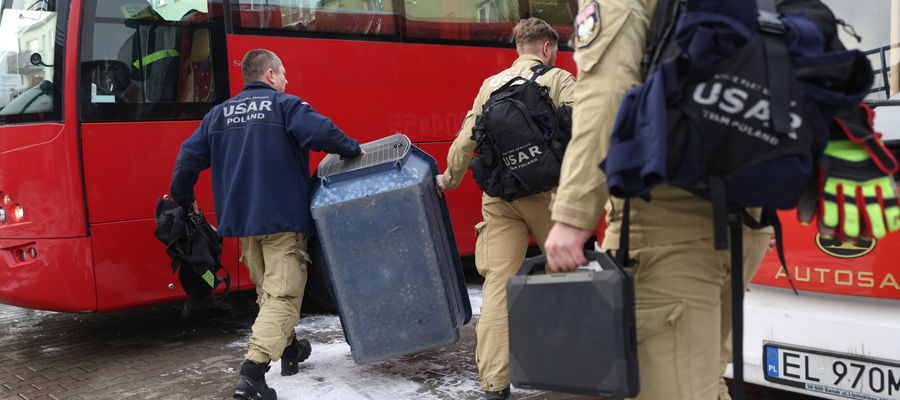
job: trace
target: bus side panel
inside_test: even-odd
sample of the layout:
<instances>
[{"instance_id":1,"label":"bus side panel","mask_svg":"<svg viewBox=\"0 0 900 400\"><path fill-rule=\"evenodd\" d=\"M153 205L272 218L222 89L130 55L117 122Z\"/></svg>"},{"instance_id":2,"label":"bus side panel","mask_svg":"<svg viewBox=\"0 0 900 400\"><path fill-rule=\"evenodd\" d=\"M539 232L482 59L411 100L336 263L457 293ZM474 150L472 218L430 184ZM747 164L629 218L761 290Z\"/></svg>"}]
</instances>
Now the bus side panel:
<instances>
[{"instance_id":1,"label":"bus side panel","mask_svg":"<svg viewBox=\"0 0 900 400\"><path fill-rule=\"evenodd\" d=\"M485 78L507 69L518 56L514 49L437 45L234 35L228 35L227 41L232 94L242 89L240 66L243 55L263 43L281 58L286 68L287 92L303 98L322 114L329 117L350 136L365 143L398 132L408 135L412 141L436 158L442 169L446 166L446 153ZM468 173L461 186L448 194L449 206L460 254L467 255L474 253L473 225L481 220L480 208L481 193ZM573 53L560 52L557 65L574 73Z\"/></svg>"},{"instance_id":2,"label":"bus side panel","mask_svg":"<svg viewBox=\"0 0 900 400\"><path fill-rule=\"evenodd\" d=\"M900 242L890 234L883 240L866 240L857 244L826 239L818 236L814 226L804 226L799 224L794 211L780 213L780 219L784 226L784 245L788 267L787 271L798 290L889 299L900 299L900 271L896 263L896 254L900 254ZM771 251L764 259L751 283L784 288L790 287L787 277L779 267L778 256Z\"/></svg>"},{"instance_id":3,"label":"bus side panel","mask_svg":"<svg viewBox=\"0 0 900 400\"><path fill-rule=\"evenodd\" d=\"M145 220L98 224L92 225L92 242L94 250L94 261L97 278L97 296L98 310L104 312L184 299L185 295L178 280L178 273L172 273L164 245L156 240L153 234L155 227L154 220ZM231 275L234 287L239 286L240 280L238 276L238 253L235 239L229 239L223 251L222 262ZM225 287L220 285L214 293L222 293Z\"/></svg>"},{"instance_id":4,"label":"bus side panel","mask_svg":"<svg viewBox=\"0 0 900 400\"><path fill-rule=\"evenodd\" d=\"M287 92L301 97L319 112L329 117L349 135L362 141L369 141L399 132L406 134L414 142L452 140L484 79L509 66L516 57L515 50L503 49L317 39L229 35L227 39L229 56L229 75L233 93L241 89L240 61L243 55L263 43L281 58L286 68Z\"/></svg>"},{"instance_id":5,"label":"bus side panel","mask_svg":"<svg viewBox=\"0 0 900 400\"><path fill-rule=\"evenodd\" d=\"M12 203L6 211L8 218L6 224L0 224L0 238L61 238L86 236L86 225L78 155L76 132L75 127L49 123L6 126L0 131L0 190L11 197ZM24 208L24 221L18 222L11 218L16 203Z\"/></svg>"},{"instance_id":6,"label":"bus side panel","mask_svg":"<svg viewBox=\"0 0 900 400\"><path fill-rule=\"evenodd\" d=\"M136 123L86 123L82 125L85 185L89 209L97 284L99 311L108 311L180 299L184 297L176 276L172 274L164 245L154 237L154 213L157 199L168 193L171 176L181 143L191 135L200 121L161 121ZM212 194L209 173L203 172L195 189L200 206L214 223ZM226 240L222 262L232 272L233 285L239 285L237 254L237 240ZM176 284L174 289L167 289L170 283Z\"/></svg>"},{"instance_id":7,"label":"bus side panel","mask_svg":"<svg viewBox=\"0 0 900 400\"><path fill-rule=\"evenodd\" d=\"M157 199L168 193L176 158L182 142L188 138L199 125L199 121L161 121L157 122L101 123L82 123L82 142L84 158L85 189L87 197L90 220L91 224L153 218ZM201 208L212 210L211 186L208 173L203 173L195 189Z\"/></svg>"},{"instance_id":8,"label":"bus side panel","mask_svg":"<svg viewBox=\"0 0 900 400\"><path fill-rule=\"evenodd\" d=\"M517 57L515 49L338 40L228 35L229 75L233 94L243 87L240 71L241 56L263 43L280 56L287 70L287 92L301 97L323 114L330 117L351 136L367 141L383 137L399 131L417 142L452 141L484 80L510 66ZM572 53L560 52L557 63L560 67L575 73Z\"/></svg>"},{"instance_id":9,"label":"bus side panel","mask_svg":"<svg viewBox=\"0 0 900 400\"><path fill-rule=\"evenodd\" d=\"M91 244L88 237L59 239L0 239L0 303L30 308L69 312L91 312L97 310L97 305L94 275L91 265Z\"/></svg>"}]
</instances>

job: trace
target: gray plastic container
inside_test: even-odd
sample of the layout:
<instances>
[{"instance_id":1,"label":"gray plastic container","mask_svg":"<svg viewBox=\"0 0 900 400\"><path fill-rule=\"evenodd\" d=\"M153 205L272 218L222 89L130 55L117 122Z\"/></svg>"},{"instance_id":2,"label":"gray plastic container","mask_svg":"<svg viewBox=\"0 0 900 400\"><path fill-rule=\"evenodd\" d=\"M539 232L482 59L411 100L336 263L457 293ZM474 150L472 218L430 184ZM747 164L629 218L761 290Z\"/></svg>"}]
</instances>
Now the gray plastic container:
<instances>
[{"instance_id":1,"label":"gray plastic container","mask_svg":"<svg viewBox=\"0 0 900 400\"><path fill-rule=\"evenodd\" d=\"M354 361L359 364L375 362L458 342L462 327L470 320L472 313L446 204L443 198L437 196L434 180L438 166L431 156L412 145L406 135L397 134L361 145L366 155L346 161L330 154L319 165L312 203L312 214L315 221L328 275Z\"/></svg>"}]
</instances>

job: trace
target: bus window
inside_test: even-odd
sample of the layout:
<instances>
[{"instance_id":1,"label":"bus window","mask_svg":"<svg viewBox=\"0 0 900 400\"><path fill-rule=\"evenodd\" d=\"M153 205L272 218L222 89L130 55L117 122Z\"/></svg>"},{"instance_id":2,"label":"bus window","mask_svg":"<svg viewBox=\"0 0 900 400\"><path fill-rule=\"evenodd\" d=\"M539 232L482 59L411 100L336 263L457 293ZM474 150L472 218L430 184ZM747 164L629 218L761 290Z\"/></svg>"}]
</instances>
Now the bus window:
<instances>
[{"instance_id":1,"label":"bus window","mask_svg":"<svg viewBox=\"0 0 900 400\"><path fill-rule=\"evenodd\" d=\"M232 0L233 14L232 18L235 28L266 29L274 29L292 31L331 33L372 36L396 36L396 15L391 0Z\"/></svg>"},{"instance_id":2,"label":"bus window","mask_svg":"<svg viewBox=\"0 0 900 400\"><path fill-rule=\"evenodd\" d=\"M57 23L56 2L44 0L15 0L4 2L0 22L0 124L27 122L61 121L59 92L54 82L55 71L61 70L61 62L56 66L56 39Z\"/></svg>"},{"instance_id":3,"label":"bus window","mask_svg":"<svg viewBox=\"0 0 900 400\"><path fill-rule=\"evenodd\" d=\"M512 43L511 33L512 27L522 18L536 17L543 19L553 26L560 34L560 45L565 46L572 32L572 25L577 8L576 0L478 0L465 0L452 2L432 1L407 1L405 5L406 27L406 37L422 39L440 39Z\"/></svg>"},{"instance_id":4,"label":"bus window","mask_svg":"<svg viewBox=\"0 0 900 400\"><path fill-rule=\"evenodd\" d=\"M198 119L215 103L227 98L227 85L222 81L225 77L224 51L212 51L221 32L218 24L222 24L221 5L218 1L197 0L94 0L87 2L83 19L80 95L82 120L87 121Z\"/></svg>"}]
</instances>

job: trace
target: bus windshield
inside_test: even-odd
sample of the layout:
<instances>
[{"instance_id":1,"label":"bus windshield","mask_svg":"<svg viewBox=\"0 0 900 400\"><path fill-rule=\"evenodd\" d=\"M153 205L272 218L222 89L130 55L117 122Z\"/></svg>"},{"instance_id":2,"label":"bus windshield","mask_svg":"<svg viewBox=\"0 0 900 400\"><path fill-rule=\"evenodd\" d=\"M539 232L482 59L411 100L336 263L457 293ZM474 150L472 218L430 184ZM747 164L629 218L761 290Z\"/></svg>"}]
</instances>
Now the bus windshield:
<instances>
[{"instance_id":1,"label":"bus windshield","mask_svg":"<svg viewBox=\"0 0 900 400\"><path fill-rule=\"evenodd\" d=\"M4 0L0 17L0 124L18 122L58 120L58 107L54 101L54 95L58 92L54 85L55 46L57 19L56 0Z\"/></svg>"}]
</instances>

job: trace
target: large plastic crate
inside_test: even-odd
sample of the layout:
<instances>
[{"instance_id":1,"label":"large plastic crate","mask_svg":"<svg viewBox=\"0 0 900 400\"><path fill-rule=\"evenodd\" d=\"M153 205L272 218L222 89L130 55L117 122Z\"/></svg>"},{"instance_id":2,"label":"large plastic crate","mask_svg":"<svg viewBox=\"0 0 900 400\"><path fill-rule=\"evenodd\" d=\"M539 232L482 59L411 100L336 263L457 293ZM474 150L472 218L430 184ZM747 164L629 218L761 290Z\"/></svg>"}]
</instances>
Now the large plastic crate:
<instances>
[{"instance_id":1,"label":"large plastic crate","mask_svg":"<svg viewBox=\"0 0 900 400\"><path fill-rule=\"evenodd\" d=\"M363 144L364 156L346 160L330 154L321 162L317 171L318 179L312 201L312 213L325 259L325 265L354 361L360 364L388 359L458 342L462 326L469 321L472 313L446 204L437 194L434 179L438 166L431 156L412 145L406 135L396 134L373 142Z\"/></svg>"}]
</instances>

